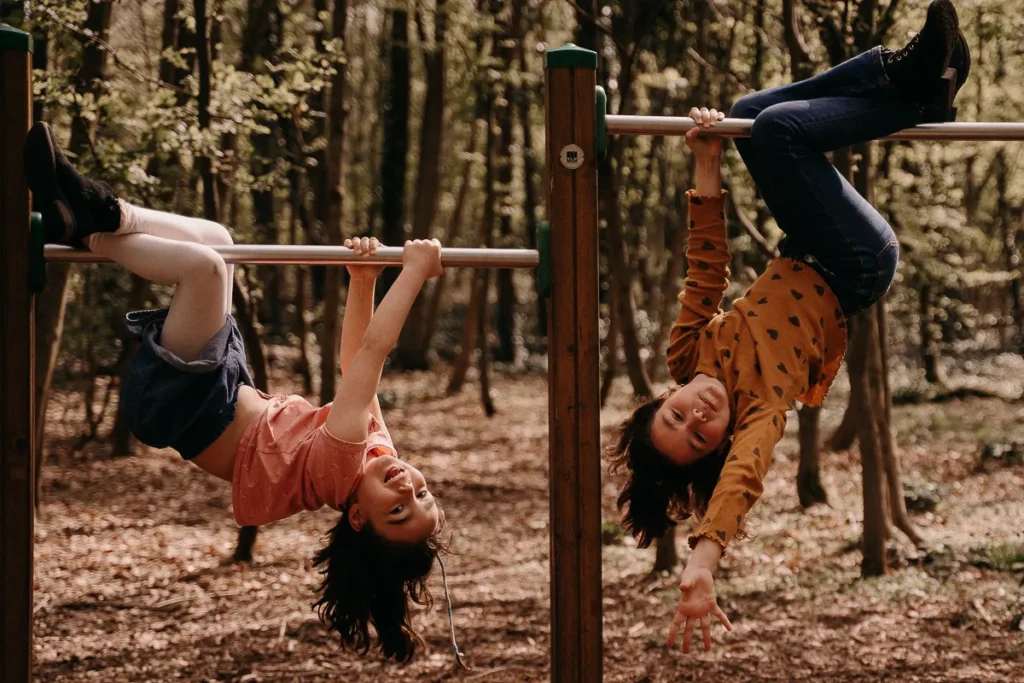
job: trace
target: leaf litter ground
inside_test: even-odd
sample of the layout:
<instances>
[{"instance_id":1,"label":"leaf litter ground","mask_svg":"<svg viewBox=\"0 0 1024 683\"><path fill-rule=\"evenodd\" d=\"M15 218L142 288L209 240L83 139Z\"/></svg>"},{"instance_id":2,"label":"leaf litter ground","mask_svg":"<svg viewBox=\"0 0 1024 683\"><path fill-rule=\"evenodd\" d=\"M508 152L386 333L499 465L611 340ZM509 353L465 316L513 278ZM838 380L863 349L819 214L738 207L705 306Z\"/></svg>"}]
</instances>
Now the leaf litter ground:
<instances>
[{"instance_id":1,"label":"leaf litter ground","mask_svg":"<svg viewBox=\"0 0 1024 683\"><path fill-rule=\"evenodd\" d=\"M457 554L448 561L458 638L474 670L453 672L440 575L432 577L435 608L414 618L428 645L405 667L341 653L310 608L318 579L309 559L337 514L327 510L297 516L261 529L252 565L226 565L236 541L229 486L180 461L173 452L140 448L137 458L108 459L102 442L72 451L82 417L76 394L59 394L50 407L53 430L45 472L44 503L36 531L35 656L38 681L544 681L549 679L547 392L543 376L497 376L493 385L500 415L487 420L472 389L450 399L440 394L446 378L434 372L386 376L384 383L397 404L385 413L401 453L426 473L451 522ZM860 473L858 452L823 453L823 479L832 503L802 512L796 499L796 418L792 418L750 525L752 538L731 548L716 583L720 601L736 628L730 635L715 627L713 650L685 655L662 645L677 597L677 573L650 576L654 550L640 551L614 534L603 555L605 681L1019 681L1024 671L1024 631L1010 629L1014 616L1023 612L1024 467L991 465L979 470L979 439L1024 442L1024 404L983 398L935 405L898 406L895 415L905 481L933 492L936 507L913 518L935 550L924 555L899 538L890 544L895 569L887 578L859 579ZM602 415L605 443L630 404L625 381L620 381ZM821 414L826 435L840 419L845 398L838 389ZM604 520L614 522L617 480L606 475L603 487Z\"/></svg>"}]
</instances>

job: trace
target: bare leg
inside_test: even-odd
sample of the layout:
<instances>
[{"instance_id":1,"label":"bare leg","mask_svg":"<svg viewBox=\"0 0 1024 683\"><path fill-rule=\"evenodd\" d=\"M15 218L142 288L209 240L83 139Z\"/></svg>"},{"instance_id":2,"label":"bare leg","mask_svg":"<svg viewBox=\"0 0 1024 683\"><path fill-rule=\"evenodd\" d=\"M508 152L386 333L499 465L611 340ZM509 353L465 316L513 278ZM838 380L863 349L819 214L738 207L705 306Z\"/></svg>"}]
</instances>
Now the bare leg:
<instances>
[{"instance_id":1,"label":"bare leg","mask_svg":"<svg viewBox=\"0 0 1024 683\"><path fill-rule=\"evenodd\" d=\"M230 305L231 281L228 276L229 270L220 255L207 245L189 241L178 241L144 233L113 234L109 233L95 233L86 239L90 250L111 259L139 276L163 285L177 285L161 337L160 344L186 362L195 360L213 337L224 326Z\"/></svg>"},{"instance_id":2,"label":"bare leg","mask_svg":"<svg viewBox=\"0 0 1024 683\"><path fill-rule=\"evenodd\" d=\"M137 233L144 233L171 240L211 245L231 245L233 241L229 232L222 224L200 218L188 217L135 206L118 199L122 214L121 226L115 234L119 235ZM227 265L227 299L229 306L232 299L233 275L233 265Z\"/></svg>"}]
</instances>

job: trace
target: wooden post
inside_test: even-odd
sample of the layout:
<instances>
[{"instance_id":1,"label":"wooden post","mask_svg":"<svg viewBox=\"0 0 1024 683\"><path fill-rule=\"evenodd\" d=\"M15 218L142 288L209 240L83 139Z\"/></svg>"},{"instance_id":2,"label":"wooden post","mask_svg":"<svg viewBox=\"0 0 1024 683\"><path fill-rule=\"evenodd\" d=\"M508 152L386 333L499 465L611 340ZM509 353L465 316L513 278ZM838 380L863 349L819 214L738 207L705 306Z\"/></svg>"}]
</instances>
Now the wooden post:
<instances>
[{"instance_id":1,"label":"wooden post","mask_svg":"<svg viewBox=\"0 0 1024 683\"><path fill-rule=\"evenodd\" d=\"M597 167L595 98L597 53L569 45L546 52L546 109L548 196L548 215L551 225L551 314L549 318L549 450L552 680L558 683L600 683L602 674L601 525L598 289Z\"/></svg>"},{"instance_id":2,"label":"wooden post","mask_svg":"<svg viewBox=\"0 0 1024 683\"><path fill-rule=\"evenodd\" d=\"M32 110L31 61L32 43L30 34L0 24L0 549L0 680L4 683L26 683L31 680L32 644L33 536L34 469L32 465L34 401L34 333L33 302L29 284L30 207L28 190L22 170L23 143L31 122Z\"/></svg>"}]
</instances>

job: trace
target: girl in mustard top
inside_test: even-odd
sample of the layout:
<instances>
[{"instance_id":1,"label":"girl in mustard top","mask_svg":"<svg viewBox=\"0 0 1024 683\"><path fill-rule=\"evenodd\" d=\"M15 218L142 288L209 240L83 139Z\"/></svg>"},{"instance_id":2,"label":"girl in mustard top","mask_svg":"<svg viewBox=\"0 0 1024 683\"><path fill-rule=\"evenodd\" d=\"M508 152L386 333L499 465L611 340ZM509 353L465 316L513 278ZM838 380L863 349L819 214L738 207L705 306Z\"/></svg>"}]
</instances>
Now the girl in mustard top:
<instances>
[{"instance_id":1,"label":"girl in mustard top","mask_svg":"<svg viewBox=\"0 0 1024 683\"><path fill-rule=\"evenodd\" d=\"M934 0L924 29L898 53L877 47L809 80L745 96L732 107L731 117L755 120L749 139L736 139L736 146L760 192L786 236L777 258L727 313L719 308L729 272L720 169L721 137L699 135L702 128L710 132L723 115L712 109L694 109L690 115L698 125L685 136L696 159L696 188L689 193L690 213L686 276L666 358L676 387L638 408L625 422L611 453L612 470L624 470L629 475L617 501L627 526L643 548L680 520L695 514L701 522L689 541L693 551L681 578L681 598L668 636L670 647L684 623L683 650L688 653L695 624L702 627L705 649L710 649L710 616L732 628L715 599L713 574L728 543L743 536L744 519L763 491L762 483L794 400L818 406L835 377L846 349L846 319L872 305L888 290L898 262L898 241L886 220L830 165L825 152L887 135L923 122L948 120L954 95L967 77L971 59L950 0Z\"/></svg>"}]
</instances>

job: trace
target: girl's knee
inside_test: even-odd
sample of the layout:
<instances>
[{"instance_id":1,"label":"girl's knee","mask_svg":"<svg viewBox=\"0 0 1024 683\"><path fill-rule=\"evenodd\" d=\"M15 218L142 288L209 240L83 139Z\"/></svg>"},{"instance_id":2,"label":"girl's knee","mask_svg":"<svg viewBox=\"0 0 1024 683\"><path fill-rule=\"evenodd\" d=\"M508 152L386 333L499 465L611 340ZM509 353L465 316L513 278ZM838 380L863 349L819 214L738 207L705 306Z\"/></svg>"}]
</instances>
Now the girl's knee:
<instances>
[{"instance_id":1,"label":"girl's knee","mask_svg":"<svg viewBox=\"0 0 1024 683\"><path fill-rule=\"evenodd\" d=\"M204 244L190 243L181 243L189 252L187 261L188 265L188 274L182 274L182 279L192 279L207 278L225 283L228 276L228 268L222 256L212 248Z\"/></svg>"},{"instance_id":2,"label":"girl's knee","mask_svg":"<svg viewBox=\"0 0 1024 683\"><path fill-rule=\"evenodd\" d=\"M203 219L203 243L217 245L232 245L233 241L229 231L224 225L211 221Z\"/></svg>"},{"instance_id":3,"label":"girl's knee","mask_svg":"<svg viewBox=\"0 0 1024 683\"><path fill-rule=\"evenodd\" d=\"M742 97L734 103L729 113L729 118L750 119L756 119L758 115L763 108L759 103L758 93L750 93Z\"/></svg>"},{"instance_id":4,"label":"girl's knee","mask_svg":"<svg viewBox=\"0 0 1024 683\"><path fill-rule=\"evenodd\" d=\"M794 123L791 111L787 106L787 102L769 107L760 112L752 126L750 135L751 143L758 147L776 145L780 142L787 140L794 131Z\"/></svg>"}]
</instances>

